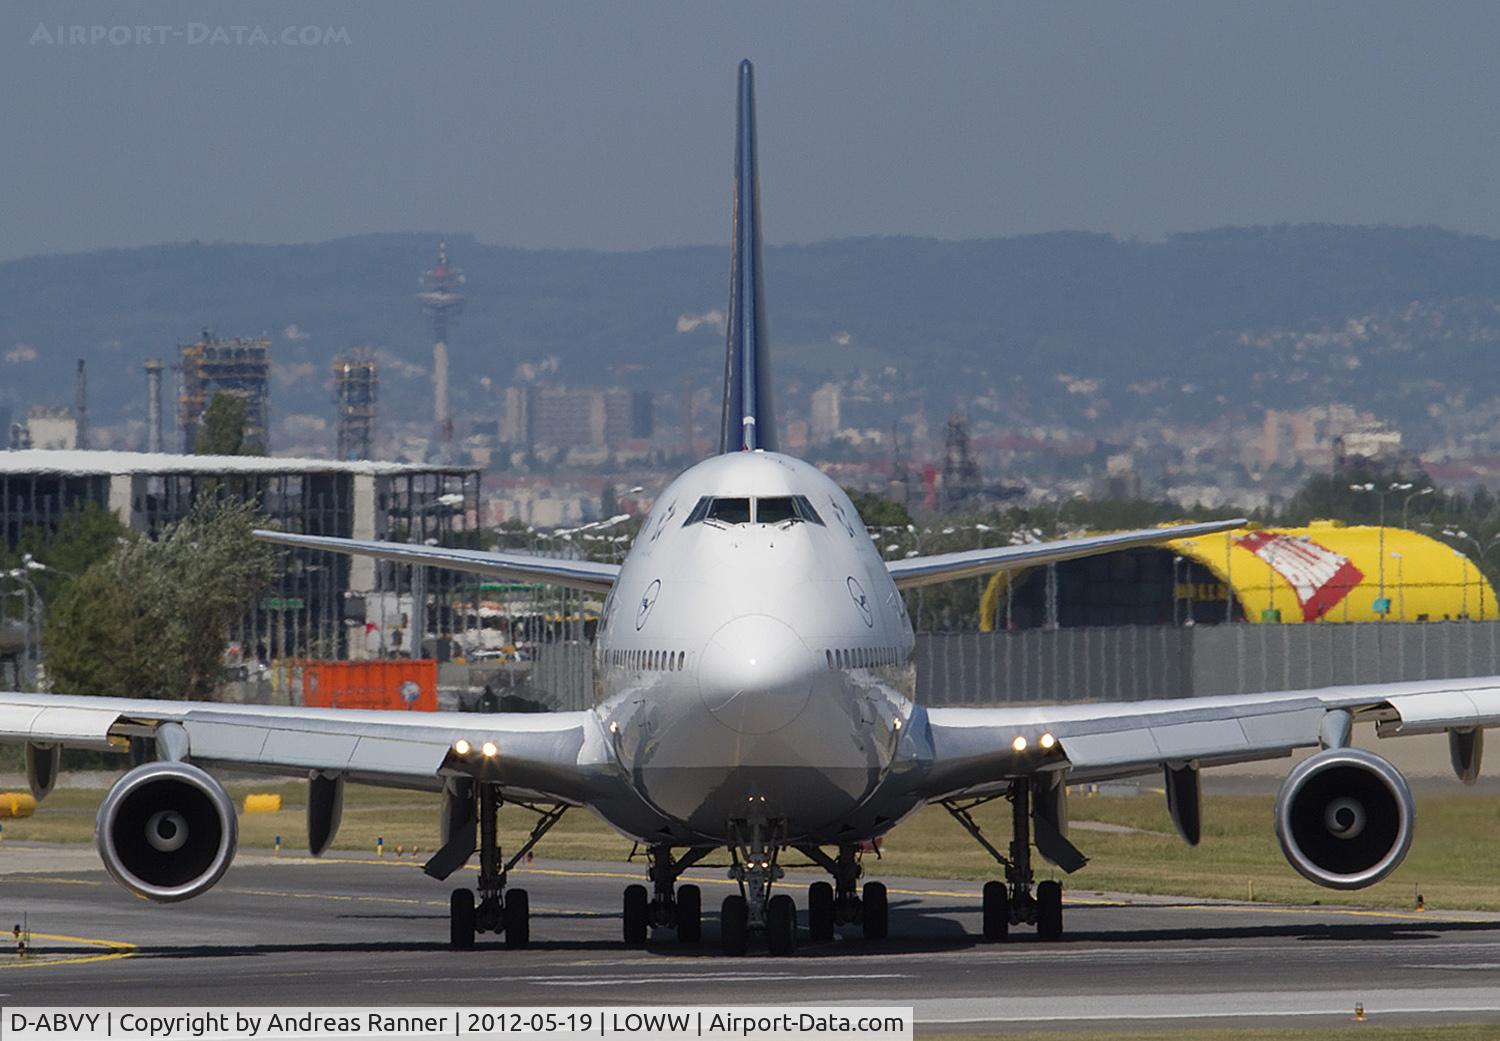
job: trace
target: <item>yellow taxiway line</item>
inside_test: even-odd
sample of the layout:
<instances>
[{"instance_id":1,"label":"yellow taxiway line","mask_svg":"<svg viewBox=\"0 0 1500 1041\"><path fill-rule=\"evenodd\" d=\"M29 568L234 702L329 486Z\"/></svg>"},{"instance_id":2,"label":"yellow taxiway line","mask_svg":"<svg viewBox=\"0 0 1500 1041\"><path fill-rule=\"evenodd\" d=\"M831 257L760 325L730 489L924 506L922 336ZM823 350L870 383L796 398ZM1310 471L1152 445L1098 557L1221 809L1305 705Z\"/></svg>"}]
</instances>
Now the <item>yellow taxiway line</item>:
<instances>
[{"instance_id":1,"label":"yellow taxiway line","mask_svg":"<svg viewBox=\"0 0 1500 1041\"><path fill-rule=\"evenodd\" d=\"M32 933L32 940L46 940L104 948L107 952L39 960L34 960L39 956L35 953L14 961L0 962L0 970L8 969L38 968L127 959L136 953L136 945L124 942L54 934Z\"/></svg>"}]
</instances>

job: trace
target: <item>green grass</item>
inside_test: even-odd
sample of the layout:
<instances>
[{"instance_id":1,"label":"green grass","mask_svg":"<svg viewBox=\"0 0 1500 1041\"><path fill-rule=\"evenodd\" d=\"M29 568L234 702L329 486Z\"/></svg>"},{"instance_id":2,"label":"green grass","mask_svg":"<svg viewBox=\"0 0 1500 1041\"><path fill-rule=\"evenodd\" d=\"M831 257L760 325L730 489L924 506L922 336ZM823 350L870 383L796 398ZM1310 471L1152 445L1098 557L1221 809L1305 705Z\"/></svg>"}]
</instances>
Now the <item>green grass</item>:
<instances>
[{"instance_id":1,"label":"green grass","mask_svg":"<svg viewBox=\"0 0 1500 1041\"><path fill-rule=\"evenodd\" d=\"M1419 891L1430 908L1500 909L1500 796L1468 792L1425 794L1419 798L1415 840L1406 861L1388 880L1364 890L1338 893L1305 881L1288 866L1273 835L1271 795L1205 795L1202 843L1190 848L1176 836L1162 796L1146 793L1132 797L1072 797L1069 812L1074 821L1093 820L1140 829L1144 833L1114 834L1074 829L1070 838L1092 861L1065 881L1069 889L1237 899L1245 900L1251 891L1257 901L1300 904L1325 903L1378 907L1411 907ZM974 879L993 877L993 863L941 808L928 808L902 825L886 840L879 873ZM1008 839L1008 803L997 800L974 814L994 843L1003 849ZM1062 877L1043 863L1038 874Z\"/></svg>"},{"instance_id":2,"label":"green grass","mask_svg":"<svg viewBox=\"0 0 1500 1041\"><path fill-rule=\"evenodd\" d=\"M1285 861L1273 836L1270 795L1205 795L1202 844L1190 848L1175 836L1161 796L1147 793L1132 797L1072 797L1070 809L1074 821L1099 821L1139 829L1137 833L1120 834L1074 829L1071 839L1092 859L1089 865L1066 880L1068 889L1246 900L1294 904L1330 903L1385 908L1411 907L1419 891L1430 909L1500 909L1500 797L1472 791L1421 796L1415 842L1406 862L1388 880L1365 890L1345 893L1323 889L1301 879ZM902 824L884 841L881 859L866 856L867 874L980 880L996 876L996 866L944 810L929 807ZM337 849L373 852L377 836L383 836L387 855L401 847L433 850L438 838L438 796L350 785ZM59 790L42 803L33 818L1 821L4 841L92 842L94 814L103 792ZM238 805L250 791L278 792L284 808L278 813L241 815L241 849L269 849L279 834L287 851L305 849L305 785L231 784L230 790ZM584 811L574 810L538 846L538 856L624 862L633 844ZM1002 849L1008 842L1009 803L998 800L974 813L987 835ZM501 814L502 844L514 849L533 823L531 814L513 807ZM1040 877L1061 877L1045 864L1039 864Z\"/></svg>"}]
</instances>

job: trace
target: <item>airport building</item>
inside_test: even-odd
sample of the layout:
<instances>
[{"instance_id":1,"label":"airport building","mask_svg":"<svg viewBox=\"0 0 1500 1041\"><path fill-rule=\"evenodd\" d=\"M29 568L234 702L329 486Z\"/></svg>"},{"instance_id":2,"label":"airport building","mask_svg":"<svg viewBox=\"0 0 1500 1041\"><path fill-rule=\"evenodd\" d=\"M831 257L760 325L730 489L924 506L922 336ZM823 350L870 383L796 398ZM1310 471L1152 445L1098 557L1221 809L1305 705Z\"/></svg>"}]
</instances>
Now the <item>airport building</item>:
<instances>
[{"instance_id":1,"label":"airport building","mask_svg":"<svg viewBox=\"0 0 1500 1041\"><path fill-rule=\"evenodd\" d=\"M92 504L109 509L131 529L151 536L187 515L202 494L228 494L257 501L273 524L299 533L459 546L478 546L480 470L463 466L240 456L204 456L116 451L0 451L0 540L12 549L28 528L54 529L67 512ZM464 577L438 569L423 569L324 552L288 549L276 584L247 615L234 637L246 659L323 658L410 653L421 648L416 632L433 637L451 630L451 612L469 609L459 596Z\"/></svg>"},{"instance_id":2,"label":"airport building","mask_svg":"<svg viewBox=\"0 0 1500 1041\"><path fill-rule=\"evenodd\" d=\"M1272 624L1390 622L1492 621L1500 619L1495 589L1463 551L1425 534L1390 526L1349 526L1322 520L1304 528L1249 528L1166 543L1160 548L1137 549L1013 573L1000 572L988 582L981 604L981 631L1123 626L1180 626L1237 623Z\"/></svg>"}]
</instances>

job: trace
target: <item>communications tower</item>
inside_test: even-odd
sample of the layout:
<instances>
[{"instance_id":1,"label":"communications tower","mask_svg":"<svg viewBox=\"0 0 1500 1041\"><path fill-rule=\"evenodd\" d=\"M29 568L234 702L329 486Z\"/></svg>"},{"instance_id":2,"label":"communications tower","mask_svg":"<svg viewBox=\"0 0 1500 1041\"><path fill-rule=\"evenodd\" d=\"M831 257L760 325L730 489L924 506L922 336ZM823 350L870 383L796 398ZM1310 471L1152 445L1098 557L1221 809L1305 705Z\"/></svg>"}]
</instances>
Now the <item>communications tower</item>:
<instances>
[{"instance_id":1,"label":"communications tower","mask_svg":"<svg viewBox=\"0 0 1500 1041\"><path fill-rule=\"evenodd\" d=\"M440 442L446 451L452 440L452 421L448 404L448 373L447 340L450 320L462 313L466 301L460 289L466 281L461 271L449 264L446 241L439 244L438 260L435 266L420 276L421 289L416 298L424 314L431 318L434 338L433 352L434 420Z\"/></svg>"}]
</instances>

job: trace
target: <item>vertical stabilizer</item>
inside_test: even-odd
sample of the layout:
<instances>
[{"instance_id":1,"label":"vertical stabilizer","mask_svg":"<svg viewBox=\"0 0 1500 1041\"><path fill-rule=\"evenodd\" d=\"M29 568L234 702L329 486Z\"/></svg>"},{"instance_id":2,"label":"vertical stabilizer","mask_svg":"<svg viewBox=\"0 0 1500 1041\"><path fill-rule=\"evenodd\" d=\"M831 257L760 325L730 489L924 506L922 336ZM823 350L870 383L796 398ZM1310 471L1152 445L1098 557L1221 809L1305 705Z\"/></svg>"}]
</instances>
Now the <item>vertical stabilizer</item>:
<instances>
[{"instance_id":1,"label":"vertical stabilizer","mask_svg":"<svg viewBox=\"0 0 1500 1041\"><path fill-rule=\"evenodd\" d=\"M753 69L747 59L739 67L730 278L723 413L720 450L724 452L776 448L776 432L770 392L769 365L764 343L765 329Z\"/></svg>"}]
</instances>

